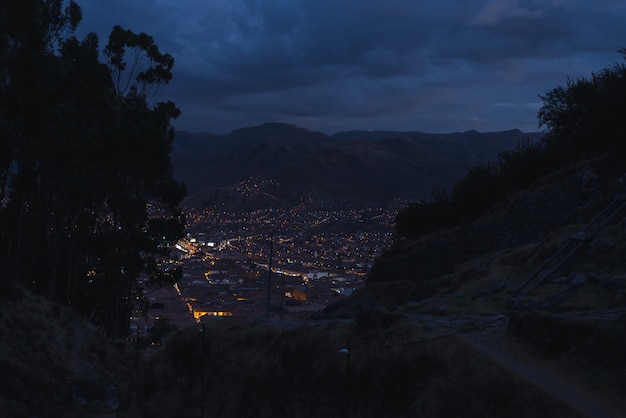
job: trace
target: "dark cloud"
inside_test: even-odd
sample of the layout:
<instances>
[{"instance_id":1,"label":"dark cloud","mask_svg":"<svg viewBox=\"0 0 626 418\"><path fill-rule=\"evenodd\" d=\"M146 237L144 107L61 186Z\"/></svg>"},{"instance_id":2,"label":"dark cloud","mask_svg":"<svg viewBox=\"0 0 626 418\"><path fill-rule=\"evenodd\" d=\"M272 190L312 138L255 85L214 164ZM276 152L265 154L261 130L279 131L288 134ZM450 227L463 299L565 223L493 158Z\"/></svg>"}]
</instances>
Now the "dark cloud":
<instances>
[{"instance_id":1,"label":"dark cloud","mask_svg":"<svg viewBox=\"0 0 626 418\"><path fill-rule=\"evenodd\" d=\"M616 51L626 46L626 3L610 0L456 0L200 0L173 1L169 0L79 0L85 14L81 32L96 31L103 39L114 24L153 35L160 48L176 58L174 81L161 91L160 97L174 100L184 113L176 123L178 128L224 132L244 126L279 120L329 132L347 129L410 129L436 132L509 129L537 130L536 113L540 104L539 95L573 77L586 76L621 59Z\"/></svg>"}]
</instances>

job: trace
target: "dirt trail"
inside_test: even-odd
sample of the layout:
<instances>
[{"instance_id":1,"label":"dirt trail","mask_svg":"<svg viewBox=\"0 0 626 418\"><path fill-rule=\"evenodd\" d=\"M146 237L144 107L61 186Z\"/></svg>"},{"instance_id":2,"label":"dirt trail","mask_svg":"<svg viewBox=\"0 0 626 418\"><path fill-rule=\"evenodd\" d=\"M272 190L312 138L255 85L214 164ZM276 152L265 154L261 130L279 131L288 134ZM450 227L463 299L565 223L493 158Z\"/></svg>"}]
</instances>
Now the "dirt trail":
<instances>
[{"instance_id":1,"label":"dirt trail","mask_svg":"<svg viewBox=\"0 0 626 418\"><path fill-rule=\"evenodd\" d=\"M535 386L558 399L580 413L584 416L601 418L624 417L625 412L619 412L595 399L586 391L565 380L565 378L551 373L547 370L543 370L539 361L534 361L530 358L504 349L501 343L504 333L503 327L499 327L486 331L478 331L459 334L463 339L481 352L528 381Z\"/></svg>"}]
</instances>

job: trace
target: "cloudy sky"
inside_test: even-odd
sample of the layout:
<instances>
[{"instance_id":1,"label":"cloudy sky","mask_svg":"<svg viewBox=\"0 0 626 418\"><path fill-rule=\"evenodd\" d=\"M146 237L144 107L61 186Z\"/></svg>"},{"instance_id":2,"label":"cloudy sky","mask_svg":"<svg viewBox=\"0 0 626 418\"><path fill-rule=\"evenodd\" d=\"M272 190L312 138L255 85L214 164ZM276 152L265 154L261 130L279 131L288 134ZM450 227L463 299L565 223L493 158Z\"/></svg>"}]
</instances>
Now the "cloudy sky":
<instances>
[{"instance_id":1,"label":"cloudy sky","mask_svg":"<svg viewBox=\"0 0 626 418\"><path fill-rule=\"evenodd\" d=\"M226 133L238 128L278 121L328 133L354 129L379 130L414 130L443 133L475 129L482 132L517 128L527 131L539 131L536 115L541 103L539 95L566 82L567 78L585 77L624 59L617 51L626 47L626 2L616 0L77 0L84 12L78 36L94 31L99 35L103 47L113 25L152 35L162 52L167 52L175 57L174 80L160 91L160 100L174 100L183 114L174 124L179 129Z\"/></svg>"}]
</instances>

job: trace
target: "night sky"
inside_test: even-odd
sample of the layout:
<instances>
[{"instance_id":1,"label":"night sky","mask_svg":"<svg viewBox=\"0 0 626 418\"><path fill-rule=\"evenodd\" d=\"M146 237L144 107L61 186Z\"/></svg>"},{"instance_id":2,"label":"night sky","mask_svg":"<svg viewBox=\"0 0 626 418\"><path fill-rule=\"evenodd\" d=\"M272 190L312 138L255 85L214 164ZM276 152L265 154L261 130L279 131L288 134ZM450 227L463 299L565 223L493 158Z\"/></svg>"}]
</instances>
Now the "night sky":
<instances>
[{"instance_id":1,"label":"night sky","mask_svg":"<svg viewBox=\"0 0 626 418\"><path fill-rule=\"evenodd\" d=\"M618 0L77 0L84 12L77 36L82 38L88 31L98 33L102 48L112 27L117 24L127 29L152 35L161 50L175 57L174 80L159 92L158 100L173 100L183 113L174 123L176 129L226 133L238 128L278 121L328 133L354 129L379 130L411 130L444 133L474 129L483 132L517 128L526 131L539 131L536 114L541 104L539 95L566 83L567 78L585 77L624 59L617 51L626 47L626 1Z\"/></svg>"}]
</instances>

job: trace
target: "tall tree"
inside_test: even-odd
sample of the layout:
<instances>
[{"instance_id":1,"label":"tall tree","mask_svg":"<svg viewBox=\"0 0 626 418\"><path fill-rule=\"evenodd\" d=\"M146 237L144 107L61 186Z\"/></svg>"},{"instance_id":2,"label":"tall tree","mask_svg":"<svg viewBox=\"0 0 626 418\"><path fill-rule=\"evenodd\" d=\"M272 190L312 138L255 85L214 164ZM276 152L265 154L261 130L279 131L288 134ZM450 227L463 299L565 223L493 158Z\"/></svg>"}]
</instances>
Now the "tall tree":
<instances>
[{"instance_id":1,"label":"tall tree","mask_svg":"<svg viewBox=\"0 0 626 418\"><path fill-rule=\"evenodd\" d=\"M120 335L125 331L136 278L143 273L153 274L159 267L159 258L166 254L168 244L182 235L183 221L178 205L185 193L184 187L174 180L169 156L174 135L170 122L180 112L172 102L151 104L151 97L158 86L171 80L173 57L161 53L150 36L114 27L104 52L107 62L101 62L97 36L91 33L81 41L71 35L81 17L80 9L73 1L63 10L61 0L16 0L3 3L0 33L0 129L2 133L0 167L0 233L3 239L0 248L11 266L14 276L24 285L74 307L88 315L110 335ZM126 56L133 56L131 67L126 67Z\"/></svg>"}]
</instances>

